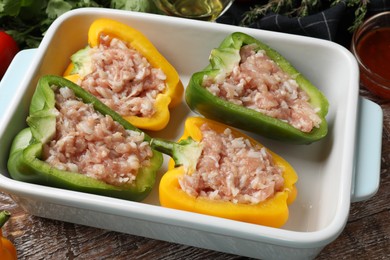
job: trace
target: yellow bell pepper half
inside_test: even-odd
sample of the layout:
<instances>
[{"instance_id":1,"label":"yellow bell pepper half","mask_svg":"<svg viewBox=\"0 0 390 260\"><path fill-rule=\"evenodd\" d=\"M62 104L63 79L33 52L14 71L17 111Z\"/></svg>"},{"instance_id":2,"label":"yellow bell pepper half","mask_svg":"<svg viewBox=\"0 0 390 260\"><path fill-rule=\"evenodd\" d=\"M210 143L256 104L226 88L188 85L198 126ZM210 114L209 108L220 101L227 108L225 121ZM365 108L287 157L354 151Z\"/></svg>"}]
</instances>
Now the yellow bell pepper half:
<instances>
[{"instance_id":1,"label":"yellow bell pepper half","mask_svg":"<svg viewBox=\"0 0 390 260\"><path fill-rule=\"evenodd\" d=\"M274 227L281 227L288 220L289 212L288 205L294 201L297 195L297 190L295 186L298 177L291 165L281 157L269 150L276 164L283 169L284 185L284 189L265 201L255 204L236 204L231 202L214 200L202 197L194 197L189 195L181 189L178 180L184 173L183 166L174 168L172 160L169 165L169 170L162 177L159 187L160 204L165 207L183 210L235 220ZM196 117L186 119L184 133L181 139L190 137L199 142L202 138L202 134L200 128L205 122L215 131L222 133L228 126L204 118ZM236 130L231 129L234 136L247 138L253 144L259 144L253 139Z\"/></svg>"},{"instance_id":2,"label":"yellow bell pepper half","mask_svg":"<svg viewBox=\"0 0 390 260\"><path fill-rule=\"evenodd\" d=\"M0 259L3 260L16 260L17 258L17 252L15 247L13 243L5 237L4 237L2 233L2 229L3 225L7 222L11 215L9 211L4 210L0 212Z\"/></svg>"},{"instance_id":3,"label":"yellow bell pepper half","mask_svg":"<svg viewBox=\"0 0 390 260\"><path fill-rule=\"evenodd\" d=\"M166 90L158 95L154 104L156 113L151 117L125 116L124 118L138 128L157 131L162 129L168 124L170 117L169 109L179 104L182 100L184 89L178 73L176 70L148 39L148 38L139 31L127 25L111 19L102 18L94 21L89 28L88 37L88 43L91 48L99 45L100 34L105 34L123 41L143 55L154 68L160 68L166 76ZM76 83L82 77L78 74L71 74L75 64L71 63L64 72L64 77Z\"/></svg>"}]
</instances>

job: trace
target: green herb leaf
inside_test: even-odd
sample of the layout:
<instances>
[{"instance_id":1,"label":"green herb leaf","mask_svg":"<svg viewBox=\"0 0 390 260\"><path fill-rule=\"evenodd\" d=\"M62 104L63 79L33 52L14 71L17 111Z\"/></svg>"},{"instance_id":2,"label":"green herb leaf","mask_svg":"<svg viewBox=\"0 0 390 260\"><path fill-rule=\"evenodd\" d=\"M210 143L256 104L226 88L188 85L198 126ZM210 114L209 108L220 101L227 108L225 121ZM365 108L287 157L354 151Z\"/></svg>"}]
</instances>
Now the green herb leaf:
<instances>
[{"instance_id":1,"label":"green herb leaf","mask_svg":"<svg viewBox=\"0 0 390 260\"><path fill-rule=\"evenodd\" d=\"M5 0L0 2L0 12L1 10L0 16L6 16L4 15L12 16L16 16L19 14L21 6L21 1L15 0Z\"/></svg>"},{"instance_id":2,"label":"green herb leaf","mask_svg":"<svg viewBox=\"0 0 390 260\"><path fill-rule=\"evenodd\" d=\"M61 0L50 0L48 3L46 10L46 12L49 18L54 19L58 17L64 13L71 10L72 9L72 5L69 3L65 1Z\"/></svg>"}]
</instances>

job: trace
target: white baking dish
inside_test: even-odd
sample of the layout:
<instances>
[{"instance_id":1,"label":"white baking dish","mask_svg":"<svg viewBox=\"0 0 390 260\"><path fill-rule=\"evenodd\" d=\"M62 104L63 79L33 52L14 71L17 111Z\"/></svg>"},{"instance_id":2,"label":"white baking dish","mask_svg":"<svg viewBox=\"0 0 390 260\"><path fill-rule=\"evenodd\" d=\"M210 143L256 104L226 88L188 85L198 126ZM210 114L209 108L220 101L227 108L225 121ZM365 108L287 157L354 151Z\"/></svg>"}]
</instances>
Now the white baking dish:
<instances>
[{"instance_id":1,"label":"white baking dish","mask_svg":"<svg viewBox=\"0 0 390 260\"><path fill-rule=\"evenodd\" d=\"M24 210L34 215L168 241L256 258L294 259L313 258L342 232L347 220L351 202L367 199L374 195L379 184L382 120L382 112L379 106L358 96L359 79L357 63L349 51L332 42L299 36L156 15L104 9L79 9L67 13L56 20L47 32L39 48L19 52L0 84L0 189L8 193ZM210 50L218 46L222 39L234 31L242 31L268 44L280 52L324 92L330 103L328 118L329 124L329 134L324 140L310 145L290 145L253 136L290 162L299 175L297 199L291 207L289 220L284 227L278 229L159 207L157 187L145 201L139 203L20 182L9 178L6 166L10 144L16 133L24 127L30 100L39 76L47 74L62 74L68 63L70 55L87 44L87 30L93 20L102 17L112 18L128 24L143 32L178 70L184 85L188 82L190 75L207 65ZM183 100L182 105L174 110L171 120L166 130L151 134L174 140L181 136L184 118L192 114ZM160 177L166 168L167 156Z\"/></svg>"}]
</instances>

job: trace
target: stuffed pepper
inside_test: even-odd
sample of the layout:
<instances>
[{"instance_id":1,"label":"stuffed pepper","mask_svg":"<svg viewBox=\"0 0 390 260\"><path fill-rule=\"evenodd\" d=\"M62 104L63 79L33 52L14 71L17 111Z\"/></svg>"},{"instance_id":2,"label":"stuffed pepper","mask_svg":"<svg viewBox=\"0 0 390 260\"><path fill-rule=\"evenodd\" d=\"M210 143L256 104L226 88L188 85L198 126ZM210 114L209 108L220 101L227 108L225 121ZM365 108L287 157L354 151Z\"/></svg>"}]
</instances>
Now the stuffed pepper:
<instances>
[{"instance_id":1,"label":"stuffed pepper","mask_svg":"<svg viewBox=\"0 0 390 260\"><path fill-rule=\"evenodd\" d=\"M218 48L212 50L210 57L210 64L203 70L193 74L186 90L185 97L189 107L209 118L274 139L301 144L307 144L321 139L326 136L328 129L326 117L328 110L328 102L325 96L314 86L284 58L277 52L258 40L243 33L237 32L230 35L222 42Z\"/></svg>"},{"instance_id":2,"label":"stuffed pepper","mask_svg":"<svg viewBox=\"0 0 390 260\"><path fill-rule=\"evenodd\" d=\"M97 98L67 79L61 77L48 75L41 78L33 95L27 119L28 127L19 132L15 138L11 147L8 168L11 177L17 180L56 187L137 201L144 199L154 187L156 174L162 164L162 154L152 149L149 143L150 137L133 126L119 115L100 102Z\"/></svg>"},{"instance_id":3,"label":"stuffed pepper","mask_svg":"<svg viewBox=\"0 0 390 260\"><path fill-rule=\"evenodd\" d=\"M280 227L287 221L289 213L288 206L295 200L297 192L295 185L298 177L291 165L282 158L266 148L256 141L240 132L218 122L203 118L193 117L186 120L184 133L181 139L186 140L191 139L198 143L201 148L201 154L196 156L197 160L194 168L190 171L181 166L174 168L172 163L168 172L163 175L159 187L159 196L161 205L167 207L220 217L241 221L275 227Z\"/></svg>"},{"instance_id":4,"label":"stuffed pepper","mask_svg":"<svg viewBox=\"0 0 390 260\"><path fill-rule=\"evenodd\" d=\"M135 29L119 22L108 19L98 19L91 24L88 34L88 46L72 55L70 64L64 74L69 79L73 81L97 97L104 103L138 128L149 130L162 130L170 120L170 109L182 101L183 86L176 70L144 35Z\"/></svg>"}]
</instances>

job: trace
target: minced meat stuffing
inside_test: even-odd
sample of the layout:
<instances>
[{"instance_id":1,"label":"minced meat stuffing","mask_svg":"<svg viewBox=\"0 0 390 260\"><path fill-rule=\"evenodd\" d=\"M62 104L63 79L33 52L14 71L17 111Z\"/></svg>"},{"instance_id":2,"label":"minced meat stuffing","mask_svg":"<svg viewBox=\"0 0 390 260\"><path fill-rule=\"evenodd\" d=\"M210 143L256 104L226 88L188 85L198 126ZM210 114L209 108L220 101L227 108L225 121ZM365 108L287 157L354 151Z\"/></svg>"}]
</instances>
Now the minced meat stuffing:
<instances>
[{"instance_id":1,"label":"minced meat stuffing","mask_svg":"<svg viewBox=\"0 0 390 260\"><path fill-rule=\"evenodd\" d=\"M126 45L126 43L116 38L112 38L106 35L102 35L99 45L90 49L90 53L92 60L92 72L85 76L79 84L85 89L100 99L103 103L123 116L130 116L151 117L156 112L154 106L157 95L165 90L166 86L165 82L166 76L162 70L158 68L153 68L146 58L136 50Z\"/></svg>"},{"instance_id":2,"label":"minced meat stuffing","mask_svg":"<svg viewBox=\"0 0 390 260\"><path fill-rule=\"evenodd\" d=\"M124 129L120 124L115 121L108 115L105 116L95 111L91 104L86 104L79 100L69 88L59 88L56 92L56 108L58 111L56 122L56 135L54 139L44 146L44 157L45 161L57 169L80 173L113 185L122 185L126 183L132 183L136 178L139 168L150 165L150 158L154 155L148 143L144 141L144 134L139 132Z\"/></svg>"},{"instance_id":3,"label":"minced meat stuffing","mask_svg":"<svg viewBox=\"0 0 390 260\"><path fill-rule=\"evenodd\" d=\"M245 45L240 49L241 62L235 66L232 72L228 75L220 75L215 79L205 77L203 84L211 93L237 105L241 105L260 112L272 117L285 121L294 127L304 132L310 132L314 127L319 127L321 120L317 114L318 109L311 106L308 95L300 88L295 80L290 75L286 73L271 59L266 54L264 50L255 51L253 45Z\"/></svg>"},{"instance_id":4,"label":"minced meat stuffing","mask_svg":"<svg viewBox=\"0 0 390 260\"><path fill-rule=\"evenodd\" d=\"M203 150L197 165L196 171L190 175L186 174L179 181L181 188L187 193L192 196L199 197L206 197L211 199L229 201L235 203L252 204L256 204L265 200L271 197L277 192L283 189L284 181L282 174L282 169L274 163L272 156L264 147L257 146L253 146L248 139L241 137L233 137L231 129L226 128L224 132L220 134L211 129L207 124L201 125Z\"/></svg>"}]
</instances>

